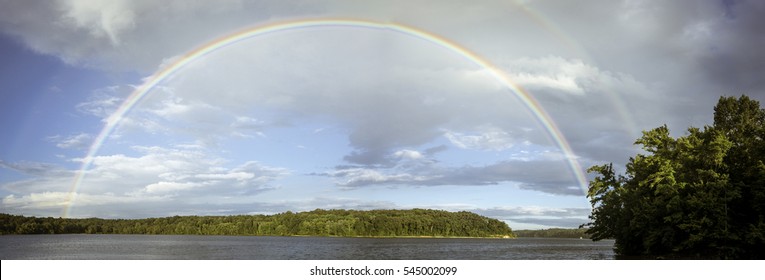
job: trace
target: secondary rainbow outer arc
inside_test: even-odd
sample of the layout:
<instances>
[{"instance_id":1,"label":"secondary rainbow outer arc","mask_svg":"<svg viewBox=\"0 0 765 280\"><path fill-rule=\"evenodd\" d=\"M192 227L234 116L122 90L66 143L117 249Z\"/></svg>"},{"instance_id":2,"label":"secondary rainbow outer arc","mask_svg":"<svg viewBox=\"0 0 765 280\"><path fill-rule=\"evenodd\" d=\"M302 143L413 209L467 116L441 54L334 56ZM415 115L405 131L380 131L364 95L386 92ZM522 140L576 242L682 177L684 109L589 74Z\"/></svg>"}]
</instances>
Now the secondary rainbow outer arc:
<instances>
[{"instance_id":1,"label":"secondary rainbow outer arc","mask_svg":"<svg viewBox=\"0 0 765 280\"><path fill-rule=\"evenodd\" d=\"M361 27L398 32L431 42L447 49L488 70L494 78L506 85L523 104L530 110L564 154L567 162L581 189L586 193L586 178L569 144L555 123L550 116L533 96L521 87L515 84L506 73L479 55L444 37L417 28L396 23L354 19L307 19L270 23L245 29L213 40L183 55L148 78L128 96L118 109L107 118L103 128L94 140L82 162L81 166L74 179L62 215L68 218L72 205L77 197L77 191L93 161L94 157L108 137L118 125L125 115L155 87L163 81L199 58L225 47L247 39L270 33L294 29L314 27Z\"/></svg>"}]
</instances>

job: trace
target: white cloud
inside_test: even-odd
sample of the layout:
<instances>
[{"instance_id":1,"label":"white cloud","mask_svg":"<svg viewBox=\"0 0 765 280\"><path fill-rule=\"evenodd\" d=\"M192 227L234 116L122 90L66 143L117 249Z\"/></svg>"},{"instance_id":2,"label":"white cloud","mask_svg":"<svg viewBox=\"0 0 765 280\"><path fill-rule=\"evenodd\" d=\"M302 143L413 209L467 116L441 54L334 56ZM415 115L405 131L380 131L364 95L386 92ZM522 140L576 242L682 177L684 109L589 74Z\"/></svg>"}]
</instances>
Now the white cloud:
<instances>
[{"instance_id":1,"label":"white cloud","mask_svg":"<svg viewBox=\"0 0 765 280\"><path fill-rule=\"evenodd\" d=\"M76 106L77 110L83 113L105 119L112 115L123 102L125 97L135 89L131 86L110 86L94 90L91 96L85 101L80 103Z\"/></svg>"},{"instance_id":2,"label":"white cloud","mask_svg":"<svg viewBox=\"0 0 765 280\"><path fill-rule=\"evenodd\" d=\"M145 189L146 192L151 194L158 193L164 193L173 192L186 191L194 188L203 187L204 185L203 183L193 182L170 182L160 181L162 182L153 183L146 186Z\"/></svg>"},{"instance_id":3,"label":"white cloud","mask_svg":"<svg viewBox=\"0 0 765 280\"><path fill-rule=\"evenodd\" d=\"M22 210L59 210L67 206L72 194L67 192L44 192L40 193L31 193L23 196L9 195L2 199L3 208L15 211ZM77 204L82 207L89 206L112 206L115 204L121 204L142 203L152 201L167 201L166 198L158 196L152 197L143 197L109 194L85 194L76 194Z\"/></svg>"},{"instance_id":4,"label":"white cloud","mask_svg":"<svg viewBox=\"0 0 765 280\"><path fill-rule=\"evenodd\" d=\"M393 155L394 157L403 159L416 160L421 159L425 156L421 154L421 153L417 151L404 149L405 150L400 150L395 152Z\"/></svg>"},{"instance_id":5,"label":"white cloud","mask_svg":"<svg viewBox=\"0 0 765 280\"><path fill-rule=\"evenodd\" d=\"M130 2L125 0L102 1L94 0L69 0L60 2L65 13L64 22L71 20L76 27L88 30L91 35L96 38L107 37L112 45L119 45L121 33L129 30L135 27L135 14L130 5Z\"/></svg>"},{"instance_id":6,"label":"white cloud","mask_svg":"<svg viewBox=\"0 0 765 280\"><path fill-rule=\"evenodd\" d=\"M244 116L236 116L234 122L230 126L233 131L230 133L234 136L245 138L264 137L267 135L263 132L269 125L265 121L250 117Z\"/></svg>"},{"instance_id":7,"label":"white cloud","mask_svg":"<svg viewBox=\"0 0 765 280\"><path fill-rule=\"evenodd\" d=\"M268 166L252 161L243 163L229 168L225 160L198 148L133 147L140 156L116 155L96 156L92 158L92 163L76 193L74 204L78 207L84 206L161 200L170 205L192 201L211 196L235 196L250 197L276 187L271 184L290 173L287 169ZM32 175L31 179L6 183L0 187L11 193L3 202L3 208L16 212L22 209L46 209L65 206L69 203L70 193L75 172L58 166L38 163L9 163L2 162L2 167ZM76 163L84 159L75 159Z\"/></svg>"},{"instance_id":8,"label":"white cloud","mask_svg":"<svg viewBox=\"0 0 765 280\"><path fill-rule=\"evenodd\" d=\"M431 179L425 176L421 176L405 173L384 173L375 169L363 168L352 168L348 169L343 169L331 172L326 175L339 178L337 182L338 186L345 187L354 187L379 184L382 185L415 185L426 180Z\"/></svg>"},{"instance_id":9,"label":"white cloud","mask_svg":"<svg viewBox=\"0 0 765 280\"><path fill-rule=\"evenodd\" d=\"M236 128L247 129L261 129L265 124L265 122L261 120L254 118L243 116L238 116L240 117L236 117L235 122L231 125Z\"/></svg>"},{"instance_id":10,"label":"white cloud","mask_svg":"<svg viewBox=\"0 0 765 280\"><path fill-rule=\"evenodd\" d=\"M87 133L79 133L81 134L71 135L67 137L55 136L49 137L48 140L55 143L58 148L67 149L73 149L84 150L88 148L93 140L93 136Z\"/></svg>"},{"instance_id":11,"label":"white cloud","mask_svg":"<svg viewBox=\"0 0 765 280\"><path fill-rule=\"evenodd\" d=\"M174 118L178 116L183 116L188 114L194 111L194 105L183 102L182 98L169 98L162 101L161 107L154 109L155 108L150 109L150 112L158 116L165 118Z\"/></svg>"},{"instance_id":12,"label":"white cloud","mask_svg":"<svg viewBox=\"0 0 765 280\"><path fill-rule=\"evenodd\" d=\"M243 172L233 172L229 173L225 173L205 174L199 174L194 176L194 178L205 179L219 180L224 179L233 179L237 181L245 181L254 178L255 175L253 173Z\"/></svg>"},{"instance_id":13,"label":"white cloud","mask_svg":"<svg viewBox=\"0 0 765 280\"><path fill-rule=\"evenodd\" d=\"M510 71L511 78L513 81L530 90L545 88L553 89L572 94L581 95L585 94L585 89L582 88L580 80L590 78L597 73L597 69L578 60L572 61L568 61L558 57L547 57L536 59L525 57L511 62L507 67Z\"/></svg>"},{"instance_id":14,"label":"white cloud","mask_svg":"<svg viewBox=\"0 0 765 280\"><path fill-rule=\"evenodd\" d=\"M517 141L517 140L510 136L510 134L495 126L491 125L485 125L478 128L478 134L468 134L457 132L447 131L443 134L450 142L458 147L465 149L479 150L500 151L506 150L513 147Z\"/></svg>"}]
</instances>

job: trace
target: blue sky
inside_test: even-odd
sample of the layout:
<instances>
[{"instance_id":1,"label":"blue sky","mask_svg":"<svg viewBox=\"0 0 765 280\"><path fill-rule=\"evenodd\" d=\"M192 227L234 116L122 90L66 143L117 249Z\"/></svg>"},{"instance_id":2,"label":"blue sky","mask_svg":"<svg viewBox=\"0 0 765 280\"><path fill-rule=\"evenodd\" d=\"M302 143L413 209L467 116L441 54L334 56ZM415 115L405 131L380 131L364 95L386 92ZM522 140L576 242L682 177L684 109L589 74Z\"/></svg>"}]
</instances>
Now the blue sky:
<instances>
[{"instance_id":1,"label":"blue sky","mask_svg":"<svg viewBox=\"0 0 765 280\"><path fill-rule=\"evenodd\" d=\"M0 212L39 216L62 216L67 208L72 217L134 218L179 215L219 215L313 210L317 208L376 209L434 208L454 211L467 210L506 221L513 229L575 227L586 222L590 208L562 152L530 110L504 85L472 61L433 43L396 32L366 28L318 27L276 32L240 42L201 58L162 82L127 113L94 156L73 201L70 191L85 156L110 115L151 75L198 46L240 29L282 21L312 18L350 18L407 25L447 38L490 62L538 101L562 132L583 168L612 161L620 168L638 150L632 144L642 131L665 124L678 136L689 126L709 125L713 106L720 96L745 94L765 102L763 39L760 29L763 4L757 1L661 1L588 1L580 5L555 1L429 1L392 4L387 1L202 1L44 1L0 1L0 12L0 141Z\"/></svg>"}]
</instances>

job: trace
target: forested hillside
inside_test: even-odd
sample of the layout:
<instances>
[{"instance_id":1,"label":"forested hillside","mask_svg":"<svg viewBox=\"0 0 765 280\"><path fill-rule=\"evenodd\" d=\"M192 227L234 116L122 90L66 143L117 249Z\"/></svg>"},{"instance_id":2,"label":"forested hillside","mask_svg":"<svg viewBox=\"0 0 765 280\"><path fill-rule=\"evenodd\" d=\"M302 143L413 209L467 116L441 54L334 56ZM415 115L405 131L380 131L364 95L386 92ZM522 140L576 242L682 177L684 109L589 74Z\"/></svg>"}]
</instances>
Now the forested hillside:
<instances>
[{"instance_id":1,"label":"forested hillside","mask_svg":"<svg viewBox=\"0 0 765 280\"><path fill-rule=\"evenodd\" d=\"M204 216L178 216L162 218L134 219L101 219L97 218L77 219L27 217L5 214L0 214L0 233L5 234L64 234L79 233L102 234L168 234L191 235L277 235L284 236L297 235L320 236L361 236L380 237L413 236L468 237L512 237L513 233L506 223L469 212L451 212L436 210L414 209L412 210L374 210L368 211L346 210L318 210L296 213L288 212L272 215Z\"/></svg>"}]
</instances>

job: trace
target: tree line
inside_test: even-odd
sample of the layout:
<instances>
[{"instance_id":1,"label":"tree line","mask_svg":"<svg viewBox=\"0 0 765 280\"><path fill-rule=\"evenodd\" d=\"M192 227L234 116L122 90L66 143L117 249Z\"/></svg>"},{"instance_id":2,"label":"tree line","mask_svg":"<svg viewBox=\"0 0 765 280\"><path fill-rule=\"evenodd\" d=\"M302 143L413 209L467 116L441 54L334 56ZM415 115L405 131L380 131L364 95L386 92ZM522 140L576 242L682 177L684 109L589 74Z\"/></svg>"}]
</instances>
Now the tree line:
<instances>
[{"instance_id":1,"label":"tree line","mask_svg":"<svg viewBox=\"0 0 765 280\"><path fill-rule=\"evenodd\" d=\"M526 237L549 238L579 238L590 239L590 235L586 233L587 229L580 228L580 229L553 228L552 228L548 229L532 230L517 230L513 231L516 237Z\"/></svg>"},{"instance_id":2,"label":"tree line","mask_svg":"<svg viewBox=\"0 0 765 280\"><path fill-rule=\"evenodd\" d=\"M419 209L405 210L372 210L368 211L350 210L318 210L294 213L290 211L273 215L200 216L178 216L159 218L133 219L111 219L89 218L84 219L28 217L0 213L0 234L148 234L183 235L233 235L286 236L302 235L311 236L358 236L381 237L411 236L468 237L512 237L513 233L507 224L501 221L469 212L450 212L438 210Z\"/></svg>"},{"instance_id":3,"label":"tree line","mask_svg":"<svg viewBox=\"0 0 765 280\"><path fill-rule=\"evenodd\" d=\"M691 127L684 137L672 138L666 125L647 131L636 142L645 152L629 159L625 175L616 175L612 164L593 166L588 170L598 175L590 182L588 196L593 207L590 217L591 223L584 225L594 240L614 237L616 254L652 258L765 259L765 109L760 108L759 102L746 96L736 97L721 97L714 109L714 124L702 129Z\"/></svg>"}]
</instances>

